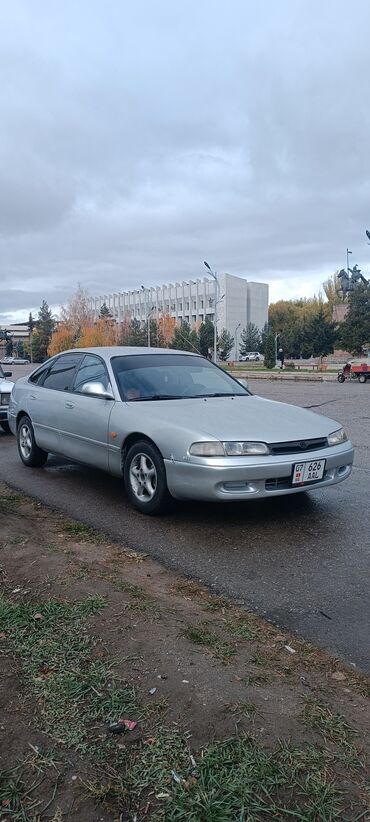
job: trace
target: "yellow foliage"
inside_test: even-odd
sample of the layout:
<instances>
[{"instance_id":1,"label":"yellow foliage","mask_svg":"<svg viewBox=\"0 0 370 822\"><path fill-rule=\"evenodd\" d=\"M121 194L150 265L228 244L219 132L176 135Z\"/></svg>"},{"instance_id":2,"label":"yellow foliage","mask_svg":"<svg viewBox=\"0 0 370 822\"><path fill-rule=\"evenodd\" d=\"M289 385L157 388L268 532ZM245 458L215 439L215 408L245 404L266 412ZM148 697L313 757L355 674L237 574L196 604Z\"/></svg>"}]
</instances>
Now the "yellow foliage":
<instances>
[{"instance_id":1,"label":"yellow foliage","mask_svg":"<svg viewBox=\"0 0 370 822\"><path fill-rule=\"evenodd\" d=\"M158 323L159 332L161 333L164 341L167 345L172 341L176 324L176 319L168 314L165 314L159 318Z\"/></svg>"},{"instance_id":2,"label":"yellow foliage","mask_svg":"<svg viewBox=\"0 0 370 822\"><path fill-rule=\"evenodd\" d=\"M80 337L76 347L96 347L117 345L118 327L114 321L102 318L98 320L92 325L87 325L82 328Z\"/></svg>"},{"instance_id":3,"label":"yellow foliage","mask_svg":"<svg viewBox=\"0 0 370 822\"><path fill-rule=\"evenodd\" d=\"M75 333L73 327L67 322L61 322L53 333L48 348L48 355L51 356L61 352L75 347L74 336Z\"/></svg>"}]
</instances>

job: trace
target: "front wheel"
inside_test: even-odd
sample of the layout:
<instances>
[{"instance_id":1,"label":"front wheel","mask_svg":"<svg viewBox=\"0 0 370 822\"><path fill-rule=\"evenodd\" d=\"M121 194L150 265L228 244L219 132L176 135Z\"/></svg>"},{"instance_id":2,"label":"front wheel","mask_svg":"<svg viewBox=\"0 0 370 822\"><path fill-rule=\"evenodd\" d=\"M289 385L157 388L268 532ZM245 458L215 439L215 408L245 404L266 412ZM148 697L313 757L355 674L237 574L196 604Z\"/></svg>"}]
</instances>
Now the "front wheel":
<instances>
[{"instance_id":1,"label":"front wheel","mask_svg":"<svg viewBox=\"0 0 370 822\"><path fill-rule=\"evenodd\" d=\"M337 378L339 383L343 383L345 382L345 378L343 374L339 374Z\"/></svg>"},{"instance_id":2,"label":"front wheel","mask_svg":"<svg viewBox=\"0 0 370 822\"><path fill-rule=\"evenodd\" d=\"M359 377L359 382L362 384L366 383L367 379L367 376L364 374L360 374Z\"/></svg>"},{"instance_id":3,"label":"front wheel","mask_svg":"<svg viewBox=\"0 0 370 822\"><path fill-rule=\"evenodd\" d=\"M11 430L8 422L6 421L2 421L0 424L0 425L4 432L8 434L11 433Z\"/></svg>"},{"instance_id":4,"label":"front wheel","mask_svg":"<svg viewBox=\"0 0 370 822\"><path fill-rule=\"evenodd\" d=\"M33 428L31 421L28 416L23 416L18 423L17 432L17 442L19 454L22 461L27 467L40 467L44 465L48 457L48 453L38 447L35 440Z\"/></svg>"},{"instance_id":5,"label":"front wheel","mask_svg":"<svg viewBox=\"0 0 370 822\"><path fill-rule=\"evenodd\" d=\"M151 443L144 439L133 444L129 449L125 459L124 468L124 481L126 493L132 505L142 513L153 515L164 512L169 506L172 499L168 491L165 468L162 456L157 448Z\"/></svg>"}]
</instances>

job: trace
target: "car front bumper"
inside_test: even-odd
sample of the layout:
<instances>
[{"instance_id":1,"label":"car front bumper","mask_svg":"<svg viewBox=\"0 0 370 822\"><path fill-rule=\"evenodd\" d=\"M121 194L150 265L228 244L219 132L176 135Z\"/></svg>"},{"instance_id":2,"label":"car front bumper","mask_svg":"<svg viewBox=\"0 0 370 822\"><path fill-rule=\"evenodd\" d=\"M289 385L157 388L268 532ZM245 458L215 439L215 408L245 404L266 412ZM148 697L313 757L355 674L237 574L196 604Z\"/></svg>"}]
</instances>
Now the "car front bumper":
<instances>
[{"instance_id":1,"label":"car front bumper","mask_svg":"<svg viewBox=\"0 0 370 822\"><path fill-rule=\"evenodd\" d=\"M3 422L7 422L8 420L8 416L7 414L8 410L8 406L0 406L0 421Z\"/></svg>"},{"instance_id":2,"label":"car front bumper","mask_svg":"<svg viewBox=\"0 0 370 822\"><path fill-rule=\"evenodd\" d=\"M169 491L174 498L181 499L217 500L221 501L242 500L298 493L304 491L318 489L336 484L348 478L351 472L354 454L354 449L349 441L341 445L303 454L291 454L284 457L216 458L178 461L165 459L165 464ZM322 480L292 486L293 467L295 463L319 460L326 460L324 474Z\"/></svg>"}]
</instances>

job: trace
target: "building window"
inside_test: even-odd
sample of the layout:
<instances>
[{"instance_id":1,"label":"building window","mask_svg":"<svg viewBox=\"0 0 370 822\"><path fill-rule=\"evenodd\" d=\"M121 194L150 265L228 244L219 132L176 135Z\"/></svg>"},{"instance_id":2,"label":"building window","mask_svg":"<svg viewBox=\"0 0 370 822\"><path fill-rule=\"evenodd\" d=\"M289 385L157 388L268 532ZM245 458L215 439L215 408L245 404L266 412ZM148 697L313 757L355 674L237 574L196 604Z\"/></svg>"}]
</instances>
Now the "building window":
<instances>
[{"instance_id":1,"label":"building window","mask_svg":"<svg viewBox=\"0 0 370 822\"><path fill-rule=\"evenodd\" d=\"M200 304L201 309L205 308L204 307L204 301L202 300L201 299Z\"/></svg>"},{"instance_id":2,"label":"building window","mask_svg":"<svg viewBox=\"0 0 370 822\"><path fill-rule=\"evenodd\" d=\"M189 301L187 301L186 304L186 310L189 311Z\"/></svg>"}]
</instances>

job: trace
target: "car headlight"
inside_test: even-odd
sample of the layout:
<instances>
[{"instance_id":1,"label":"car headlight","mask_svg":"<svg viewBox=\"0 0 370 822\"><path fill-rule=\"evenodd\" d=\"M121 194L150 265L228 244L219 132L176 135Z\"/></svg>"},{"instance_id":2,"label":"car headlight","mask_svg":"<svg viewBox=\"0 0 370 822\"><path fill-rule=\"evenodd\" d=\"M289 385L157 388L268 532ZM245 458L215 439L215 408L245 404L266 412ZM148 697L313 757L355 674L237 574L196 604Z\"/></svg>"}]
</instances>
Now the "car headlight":
<instances>
[{"instance_id":1,"label":"car headlight","mask_svg":"<svg viewBox=\"0 0 370 822\"><path fill-rule=\"evenodd\" d=\"M0 403L2 406L6 406L9 405L10 395L10 393L2 393L0 396Z\"/></svg>"},{"instance_id":2,"label":"car headlight","mask_svg":"<svg viewBox=\"0 0 370 822\"><path fill-rule=\"evenodd\" d=\"M191 445L188 452L192 455L208 457L219 456L225 456L224 448L221 442L213 441L207 442L196 442Z\"/></svg>"},{"instance_id":3,"label":"car headlight","mask_svg":"<svg viewBox=\"0 0 370 822\"><path fill-rule=\"evenodd\" d=\"M235 441L229 442L223 442L224 449L227 456L253 456L268 455L270 452L268 447L264 442L242 441Z\"/></svg>"},{"instance_id":4,"label":"car headlight","mask_svg":"<svg viewBox=\"0 0 370 822\"><path fill-rule=\"evenodd\" d=\"M219 456L253 456L266 455L270 453L267 445L261 442L239 441L218 442L214 441L212 442L196 442L191 445L189 452L192 455L208 457Z\"/></svg>"},{"instance_id":5,"label":"car headlight","mask_svg":"<svg viewBox=\"0 0 370 822\"><path fill-rule=\"evenodd\" d=\"M327 440L329 446L333 446L346 442L348 438L344 429L342 428L341 428L337 430L328 435Z\"/></svg>"}]
</instances>

